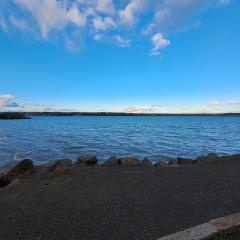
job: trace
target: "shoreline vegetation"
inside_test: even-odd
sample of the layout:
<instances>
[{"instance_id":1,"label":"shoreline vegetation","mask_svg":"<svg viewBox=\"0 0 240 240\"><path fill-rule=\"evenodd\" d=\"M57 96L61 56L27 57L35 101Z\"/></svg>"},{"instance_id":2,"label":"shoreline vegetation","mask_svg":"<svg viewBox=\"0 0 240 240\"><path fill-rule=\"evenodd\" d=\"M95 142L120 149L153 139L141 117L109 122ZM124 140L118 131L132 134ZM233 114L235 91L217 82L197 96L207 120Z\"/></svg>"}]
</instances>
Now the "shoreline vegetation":
<instances>
[{"instance_id":1,"label":"shoreline vegetation","mask_svg":"<svg viewBox=\"0 0 240 240\"><path fill-rule=\"evenodd\" d=\"M135 113L115 112L0 112L0 120L15 119L29 119L33 116L164 116L215 116L240 116L240 113L210 113L205 113L207 114L202 113L196 114L192 113L181 113L177 114L167 113Z\"/></svg>"},{"instance_id":2,"label":"shoreline vegetation","mask_svg":"<svg viewBox=\"0 0 240 240\"><path fill-rule=\"evenodd\" d=\"M26 113L14 112L0 112L0 120L10 120L25 119L30 119L29 115L25 114Z\"/></svg>"},{"instance_id":3,"label":"shoreline vegetation","mask_svg":"<svg viewBox=\"0 0 240 240\"><path fill-rule=\"evenodd\" d=\"M9 167L4 167L0 168L0 188L3 188L20 179L35 173L44 172L53 172L56 170L73 168L77 166L94 167L115 167L119 166L128 167L144 167L148 168L169 167L174 167L200 164L200 165L208 163L224 161L224 160L235 161L240 161L240 154L236 154L227 156L219 156L213 153L210 153L206 156L202 156L195 159L190 159L179 157L170 160L166 163L160 161L153 163L147 158L140 160L132 156L130 156L119 158L115 156L110 157L109 159L103 162L98 160L97 156L91 155L81 155L74 164L71 159L62 159L46 165L42 165L34 166L34 162L29 159L25 159L19 162L17 165Z\"/></svg>"}]
</instances>

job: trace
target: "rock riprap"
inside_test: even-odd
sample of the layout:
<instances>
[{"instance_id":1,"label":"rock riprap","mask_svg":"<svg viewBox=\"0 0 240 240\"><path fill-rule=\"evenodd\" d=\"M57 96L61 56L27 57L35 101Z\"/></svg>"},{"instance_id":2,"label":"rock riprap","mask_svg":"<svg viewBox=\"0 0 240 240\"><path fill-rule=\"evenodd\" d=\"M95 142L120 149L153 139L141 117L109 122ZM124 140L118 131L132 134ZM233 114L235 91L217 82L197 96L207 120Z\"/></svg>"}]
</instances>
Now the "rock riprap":
<instances>
[{"instance_id":1,"label":"rock riprap","mask_svg":"<svg viewBox=\"0 0 240 240\"><path fill-rule=\"evenodd\" d=\"M31 172L33 169L34 168L33 161L28 159L26 159L22 161L15 166L9 171L0 178L0 187L5 187L15 180L16 179L20 177L24 174L28 172Z\"/></svg>"},{"instance_id":2,"label":"rock riprap","mask_svg":"<svg viewBox=\"0 0 240 240\"><path fill-rule=\"evenodd\" d=\"M139 160L137 158L130 156L126 157L120 158L120 164L124 166L136 166L140 164Z\"/></svg>"},{"instance_id":3,"label":"rock riprap","mask_svg":"<svg viewBox=\"0 0 240 240\"><path fill-rule=\"evenodd\" d=\"M83 164L89 166L93 166L97 164L98 162L98 160L96 156L92 155L82 155L84 156L80 156L77 160L76 164Z\"/></svg>"}]
</instances>

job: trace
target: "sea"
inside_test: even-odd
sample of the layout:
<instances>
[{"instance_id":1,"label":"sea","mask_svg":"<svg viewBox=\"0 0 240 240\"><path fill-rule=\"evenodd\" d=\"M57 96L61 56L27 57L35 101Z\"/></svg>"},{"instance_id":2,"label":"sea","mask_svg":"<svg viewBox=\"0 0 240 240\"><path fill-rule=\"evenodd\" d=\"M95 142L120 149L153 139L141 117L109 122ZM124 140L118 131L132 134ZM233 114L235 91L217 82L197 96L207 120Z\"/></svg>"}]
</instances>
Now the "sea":
<instances>
[{"instance_id":1,"label":"sea","mask_svg":"<svg viewBox=\"0 0 240 240\"><path fill-rule=\"evenodd\" d=\"M67 158L75 161L78 156L87 154L96 155L100 161L104 161L112 156L122 157L131 155L141 159L146 157L153 161L167 161L172 158L179 156L187 158L195 158L212 152L221 155L227 155L240 153L240 116L65 116L35 116L31 119L19 120L4 120L0 121L0 166L12 164L27 158L32 160L37 164L45 164L60 159Z\"/></svg>"}]
</instances>

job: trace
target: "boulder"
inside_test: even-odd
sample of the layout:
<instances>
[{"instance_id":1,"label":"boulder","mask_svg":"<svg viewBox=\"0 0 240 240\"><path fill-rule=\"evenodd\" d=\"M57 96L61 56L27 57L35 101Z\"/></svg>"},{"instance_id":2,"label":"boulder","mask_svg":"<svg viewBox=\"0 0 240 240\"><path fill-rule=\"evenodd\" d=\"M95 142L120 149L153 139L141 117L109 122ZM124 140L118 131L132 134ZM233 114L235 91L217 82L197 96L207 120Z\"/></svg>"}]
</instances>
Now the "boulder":
<instances>
[{"instance_id":1,"label":"boulder","mask_svg":"<svg viewBox=\"0 0 240 240\"><path fill-rule=\"evenodd\" d=\"M141 161L141 165L145 167L153 167L153 165L151 161L147 158L145 158Z\"/></svg>"},{"instance_id":2,"label":"boulder","mask_svg":"<svg viewBox=\"0 0 240 240\"><path fill-rule=\"evenodd\" d=\"M233 160L240 160L240 154L233 154L235 155L230 155L228 158L228 159Z\"/></svg>"},{"instance_id":3,"label":"boulder","mask_svg":"<svg viewBox=\"0 0 240 240\"><path fill-rule=\"evenodd\" d=\"M195 161L202 163L213 162L218 160L221 159L220 157L213 153L210 153L206 156L198 157Z\"/></svg>"},{"instance_id":4,"label":"boulder","mask_svg":"<svg viewBox=\"0 0 240 240\"><path fill-rule=\"evenodd\" d=\"M47 168L47 171L51 172L61 169L66 169L70 167L71 167L72 163L72 161L68 159L64 159L56 161L53 165L52 165Z\"/></svg>"},{"instance_id":5,"label":"boulder","mask_svg":"<svg viewBox=\"0 0 240 240\"><path fill-rule=\"evenodd\" d=\"M177 157L176 163L182 165L188 165L195 164L198 162L195 160L181 157Z\"/></svg>"},{"instance_id":6,"label":"boulder","mask_svg":"<svg viewBox=\"0 0 240 240\"><path fill-rule=\"evenodd\" d=\"M153 164L155 165L153 166L158 167L175 167L179 165L178 161L177 163L177 158L169 157L168 158L164 158L164 159L161 158Z\"/></svg>"},{"instance_id":7,"label":"boulder","mask_svg":"<svg viewBox=\"0 0 240 240\"><path fill-rule=\"evenodd\" d=\"M111 157L105 161L102 165L103 166L116 166L120 164L120 160L115 156L113 156Z\"/></svg>"},{"instance_id":8,"label":"boulder","mask_svg":"<svg viewBox=\"0 0 240 240\"><path fill-rule=\"evenodd\" d=\"M31 172L33 170L34 166L32 161L28 159L25 159L15 166L13 168L0 178L0 187L5 187L11 183L14 180L27 172Z\"/></svg>"},{"instance_id":9,"label":"boulder","mask_svg":"<svg viewBox=\"0 0 240 240\"><path fill-rule=\"evenodd\" d=\"M97 164L98 160L96 156L90 155L82 155L84 156L80 156L77 160L76 164L84 164L88 166L93 166Z\"/></svg>"},{"instance_id":10,"label":"boulder","mask_svg":"<svg viewBox=\"0 0 240 240\"><path fill-rule=\"evenodd\" d=\"M124 166L135 166L139 165L140 161L139 163L139 160L134 157L130 156L126 157L120 158L120 164Z\"/></svg>"},{"instance_id":11,"label":"boulder","mask_svg":"<svg viewBox=\"0 0 240 240\"><path fill-rule=\"evenodd\" d=\"M167 156L159 156L158 159L155 164L156 166L161 165L177 165L178 163L177 164L177 159L175 157Z\"/></svg>"}]
</instances>

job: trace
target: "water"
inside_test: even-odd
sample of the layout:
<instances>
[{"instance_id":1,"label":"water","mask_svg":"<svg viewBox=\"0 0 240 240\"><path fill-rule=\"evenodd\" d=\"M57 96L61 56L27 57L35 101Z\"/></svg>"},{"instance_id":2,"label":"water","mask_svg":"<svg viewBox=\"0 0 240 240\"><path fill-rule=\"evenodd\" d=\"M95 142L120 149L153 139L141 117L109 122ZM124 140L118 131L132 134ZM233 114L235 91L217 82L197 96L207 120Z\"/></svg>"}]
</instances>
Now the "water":
<instances>
[{"instance_id":1,"label":"water","mask_svg":"<svg viewBox=\"0 0 240 240\"><path fill-rule=\"evenodd\" d=\"M232 154L240 152L240 117L218 117L194 116L190 117L178 116L171 116L167 117L34 117L29 120L18 120L0 121L0 166L25 158L29 158L40 164L65 157L75 160L79 155L86 154L92 154L96 155L103 160L113 155L121 156L132 155L141 158L148 157L154 161L164 156L169 157L174 157L179 156L193 158L212 152L222 155Z\"/></svg>"}]
</instances>

